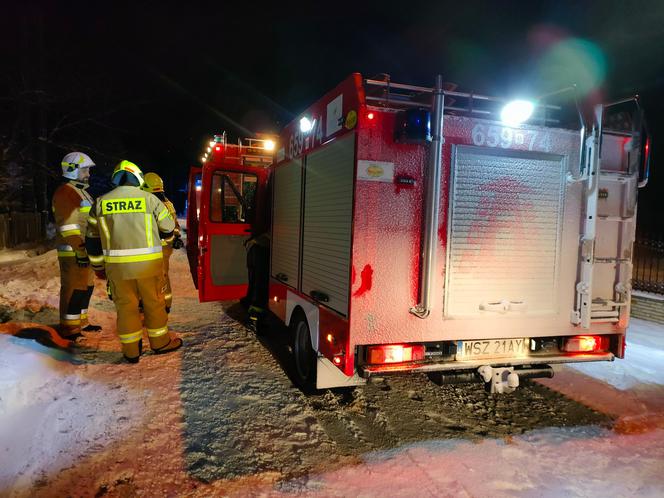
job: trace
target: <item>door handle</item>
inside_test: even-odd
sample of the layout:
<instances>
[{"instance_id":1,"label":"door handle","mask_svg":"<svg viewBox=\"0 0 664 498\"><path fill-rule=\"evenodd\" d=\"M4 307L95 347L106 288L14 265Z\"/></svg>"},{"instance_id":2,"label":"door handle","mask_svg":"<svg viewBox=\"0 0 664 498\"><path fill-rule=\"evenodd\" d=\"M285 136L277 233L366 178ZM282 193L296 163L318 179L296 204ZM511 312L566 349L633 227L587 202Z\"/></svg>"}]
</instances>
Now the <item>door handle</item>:
<instances>
[{"instance_id":1,"label":"door handle","mask_svg":"<svg viewBox=\"0 0 664 498\"><path fill-rule=\"evenodd\" d=\"M275 276L276 279L282 282L286 282L288 281L288 277L286 274L282 273L277 273Z\"/></svg>"},{"instance_id":2,"label":"door handle","mask_svg":"<svg viewBox=\"0 0 664 498\"><path fill-rule=\"evenodd\" d=\"M494 302L484 302L479 305L479 309L483 311L489 311L503 313L509 310L509 302L504 300L500 301Z\"/></svg>"},{"instance_id":3,"label":"door handle","mask_svg":"<svg viewBox=\"0 0 664 498\"><path fill-rule=\"evenodd\" d=\"M329 302L329 297L326 293L319 291L315 290L311 290L310 295L315 301L321 302L325 302L325 303Z\"/></svg>"},{"instance_id":4,"label":"door handle","mask_svg":"<svg viewBox=\"0 0 664 498\"><path fill-rule=\"evenodd\" d=\"M479 309L483 311L490 311L494 312L503 313L510 311L526 311L527 305L525 301L520 301L500 300L502 301L490 302L484 302L479 304Z\"/></svg>"}]
</instances>

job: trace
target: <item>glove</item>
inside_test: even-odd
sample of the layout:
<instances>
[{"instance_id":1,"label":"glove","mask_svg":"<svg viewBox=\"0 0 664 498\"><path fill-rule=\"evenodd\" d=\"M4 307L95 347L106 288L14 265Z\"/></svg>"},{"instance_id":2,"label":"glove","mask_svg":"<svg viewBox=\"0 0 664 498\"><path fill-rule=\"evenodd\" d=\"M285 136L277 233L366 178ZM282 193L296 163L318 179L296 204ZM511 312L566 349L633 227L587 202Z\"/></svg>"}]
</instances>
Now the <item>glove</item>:
<instances>
[{"instance_id":1,"label":"glove","mask_svg":"<svg viewBox=\"0 0 664 498\"><path fill-rule=\"evenodd\" d=\"M78 252L78 250L75 254L77 265L82 268L88 267L90 265L90 261L86 252Z\"/></svg>"},{"instance_id":2,"label":"glove","mask_svg":"<svg viewBox=\"0 0 664 498\"><path fill-rule=\"evenodd\" d=\"M176 236L172 244L173 249L180 249L184 247L184 244L180 236Z\"/></svg>"}]
</instances>

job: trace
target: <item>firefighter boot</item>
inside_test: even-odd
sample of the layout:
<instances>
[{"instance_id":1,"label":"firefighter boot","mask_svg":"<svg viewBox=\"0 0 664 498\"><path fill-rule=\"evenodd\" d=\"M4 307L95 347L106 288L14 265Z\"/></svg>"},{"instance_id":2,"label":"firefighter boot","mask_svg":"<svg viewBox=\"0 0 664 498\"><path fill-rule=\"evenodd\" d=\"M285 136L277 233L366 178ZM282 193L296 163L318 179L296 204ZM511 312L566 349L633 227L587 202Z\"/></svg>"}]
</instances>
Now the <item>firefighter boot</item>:
<instances>
[{"instance_id":1,"label":"firefighter boot","mask_svg":"<svg viewBox=\"0 0 664 498\"><path fill-rule=\"evenodd\" d=\"M248 310L249 325L254 331L258 336L264 335L266 333L267 323L267 318L265 309L255 305L251 305Z\"/></svg>"},{"instance_id":2,"label":"firefighter boot","mask_svg":"<svg viewBox=\"0 0 664 498\"><path fill-rule=\"evenodd\" d=\"M176 350L183 346L183 342L180 338L170 334L168 335L169 341L165 346L158 348L153 347L153 351L157 354L162 354L171 352Z\"/></svg>"},{"instance_id":3,"label":"firefighter boot","mask_svg":"<svg viewBox=\"0 0 664 498\"><path fill-rule=\"evenodd\" d=\"M82 331L89 332L97 332L101 331L102 327L98 325L94 325L89 323L88 318L88 311L89 305L94 289L94 273L90 270L90 281L88 286L87 291L81 312L81 323Z\"/></svg>"},{"instance_id":4,"label":"firefighter boot","mask_svg":"<svg viewBox=\"0 0 664 498\"><path fill-rule=\"evenodd\" d=\"M88 292L89 268L80 268L76 262L75 258L69 257L63 257L59 259L61 283L59 308L60 310L60 325L59 332L62 337L72 340L81 336L81 316L84 309L85 309L87 320L87 307L86 300Z\"/></svg>"},{"instance_id":5,"label":"firefighter boot","mask_svg":"<svg viewBox=\"0 0 664 498\"><path fill-rule=\"evenodd\" d=\"M132 343L125 346L123 343L123 354L126 361L130 363L135 364L139 362L142 351L142 338L136 343Z\"/></svg>"}]
</instances>

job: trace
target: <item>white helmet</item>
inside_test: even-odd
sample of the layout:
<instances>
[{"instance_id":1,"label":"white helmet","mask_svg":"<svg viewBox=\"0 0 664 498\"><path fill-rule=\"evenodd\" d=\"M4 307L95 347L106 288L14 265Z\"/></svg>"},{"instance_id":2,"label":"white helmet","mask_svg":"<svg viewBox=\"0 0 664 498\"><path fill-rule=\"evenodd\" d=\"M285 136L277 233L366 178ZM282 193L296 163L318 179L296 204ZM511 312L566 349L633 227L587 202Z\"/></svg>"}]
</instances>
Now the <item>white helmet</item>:
<instances>
[{"instance_id":1,"label":"white helmet","mask_svg":"<svg viewBox=\"0 0 664 498\"><path fill-rule=\"evenodd\" d=\"M61 164L62 170L62 176L69 179L76 180L79 178L79 168L88 168L96 165L95 164L88 155L80 152L72 152L63 157Z\"/></svg>"}]
</instances>

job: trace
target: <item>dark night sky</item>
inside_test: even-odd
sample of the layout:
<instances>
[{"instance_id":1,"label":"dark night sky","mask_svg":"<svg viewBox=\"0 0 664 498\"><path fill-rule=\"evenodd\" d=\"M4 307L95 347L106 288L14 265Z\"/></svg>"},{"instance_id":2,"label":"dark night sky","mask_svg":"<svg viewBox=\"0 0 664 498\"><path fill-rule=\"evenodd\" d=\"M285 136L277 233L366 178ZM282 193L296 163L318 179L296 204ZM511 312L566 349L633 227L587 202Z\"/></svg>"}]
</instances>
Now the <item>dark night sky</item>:
<instances>
[{"instance_id":1,"label":"dark night sky","mask_svg":"<svg viewBox=\"0 0 664 498\"><path fill-rule=\"evenodd\" d=\"M0 56L5 74L0 81L0 98L7 92L8 79L21 66L23 29L32 33L31 12L44 16L43 63L46 86L80 76L81 91L96 95L99 88L108 100L103 124L119 136L128 158L146 169L162 172L172 188L182 185L189 165L196 163L206 137L226 129L232 139L250 132L277 131L289 120L354 70L368 76L388 72L394 81L431 86L437 72L464 90L496 95L539 94L567 85L580 77L574 70L555 72L545 63L555 42L576 37L594 43L607 64L595 85L609 98L635 93L642 95L655 139L651 188L643 192L641 209L656 210L664 179L657 166L658 149L664 147L664 96L664 2L623 0L563 2L467 1L447 2L297 3L270 3L270 8L247 2L139 2L121 7L114 3L44 2L27 7L7 6L0 22Z\"/></svg>"}]
</instances>

